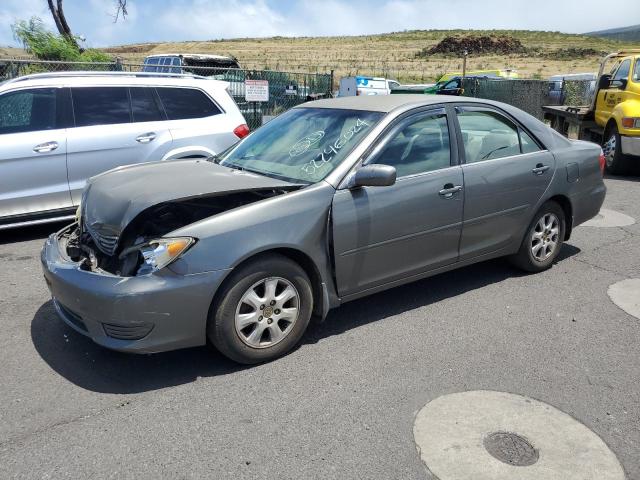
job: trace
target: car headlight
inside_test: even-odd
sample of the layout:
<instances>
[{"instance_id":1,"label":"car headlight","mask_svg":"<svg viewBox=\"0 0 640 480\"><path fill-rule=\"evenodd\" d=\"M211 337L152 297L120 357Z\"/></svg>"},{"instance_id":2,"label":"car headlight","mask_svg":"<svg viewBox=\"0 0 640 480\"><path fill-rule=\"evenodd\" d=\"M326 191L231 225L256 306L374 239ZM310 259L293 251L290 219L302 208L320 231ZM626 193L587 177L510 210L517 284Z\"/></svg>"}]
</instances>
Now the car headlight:
<instances>
[{"instance_id":1,"label":"car headlight","mask_svg":"<svg viewBox=\"0 0 640 480\"><path fill-rule=\"evenodd\" d=\"M139 249L143 257L143 263L139 268L137 274L140 275L151 273L160 270L174 261L178 258L195 243L195 239L190 237L177 237L173 238L162 238L149 241L146 245Z\"/></svg>"}]
</instances>

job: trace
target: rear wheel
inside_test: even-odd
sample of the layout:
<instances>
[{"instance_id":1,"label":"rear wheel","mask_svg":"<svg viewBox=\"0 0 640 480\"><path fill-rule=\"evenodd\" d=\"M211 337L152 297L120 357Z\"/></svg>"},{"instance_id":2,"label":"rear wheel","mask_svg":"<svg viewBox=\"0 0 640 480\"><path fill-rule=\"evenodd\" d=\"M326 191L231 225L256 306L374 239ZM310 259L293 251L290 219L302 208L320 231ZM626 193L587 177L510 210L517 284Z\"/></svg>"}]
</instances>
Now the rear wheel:
<instances>
[{"instance_id":1,"label":"rear wheel","mask_svg":"<svg viewBox=\"0 0 640 480\"><path fill-rule=\"evenodd\" d=\"M311 285L307 275L299 265L284 256L274 254L255 259L241 267L229 278L220 294L220 300L215 304L208 322L208 337L218 350L226 356L240 363L253 364L272 360L288 352L299 342L309 322L313 307L313 299Z\"/></svg>"},{"instance_id":2,"label":"rear wheel","mask_svg":"<svg viewBox=\"0 0 640 480\"><path fill-rule=\"evenodd\" d=\"M564 211L556 202L550 201L544 204L533 218L518 253L510 258L511 262L516 266L528 272L539 272L548 269L553 263L560 251L564 238L566 226Z\"/></svg>"},{"instance_id":3,"label":"rear wheel","mask_svg":"<svg viewBox=\"0 0 640 480\"><path fill-rule=\"evenodd\" d=\"M605 133L604 140L602 147L605 156L606 168L609 173L616 175L621 175L627 173L628 169L628 157L622 153L620 136L615 125L611 125Z\"/></svg>"}]
</instances>

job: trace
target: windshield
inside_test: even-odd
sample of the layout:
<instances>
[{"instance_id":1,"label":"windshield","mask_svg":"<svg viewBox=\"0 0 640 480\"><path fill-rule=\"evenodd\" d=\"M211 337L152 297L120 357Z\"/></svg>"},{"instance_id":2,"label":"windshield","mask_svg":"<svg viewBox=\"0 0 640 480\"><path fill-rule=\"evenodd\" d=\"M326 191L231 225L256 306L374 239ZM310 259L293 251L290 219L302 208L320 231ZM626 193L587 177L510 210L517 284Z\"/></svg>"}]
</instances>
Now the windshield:
<instances>
[{"instance_id":1,"label":"windshield","mask_svg":"<svg viewBox=\"0 0 640 480\"><path fill-rule=\"evenodd\" d=\"M379 112L339 109L311 108L295 108L279 116L254 132L236 146L219 157L219 163L225 166L242 169L299 183L314 183L323 179L341 163L351 151L380 119L383 114Z\"/></svg>"}]
</instances>

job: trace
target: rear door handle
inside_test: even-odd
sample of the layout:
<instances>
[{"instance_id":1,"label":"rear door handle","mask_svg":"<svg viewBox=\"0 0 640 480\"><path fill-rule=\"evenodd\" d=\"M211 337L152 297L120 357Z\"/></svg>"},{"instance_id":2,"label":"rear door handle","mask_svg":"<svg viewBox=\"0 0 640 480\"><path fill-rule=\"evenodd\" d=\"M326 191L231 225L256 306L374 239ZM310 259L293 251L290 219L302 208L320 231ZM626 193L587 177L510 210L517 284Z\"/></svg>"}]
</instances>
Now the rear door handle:
<instances>
[{"instance_id":1,"label":"rear door handle","mask_svg":"<svg viewBox=\"0 0 640 480\"><path fill-rule=\"evenodd\" d=\"M540 163L536 165L536 167L532 169L532 173L536 174L537 175L541 175L545 172L551 167Z\"/></svg>"},{"instance_id":2,"label":"rear door handle","mask_svg":"<svg viewBox=\"0 0 640 480\"><path fill-rule=\"evenodd\" d=\"M33 151L39 153L45 153L53 151L57 149L59 145L57 142L53 141L49 142L48 142L37 145L33 148Z\"/></svg>"},{"instance_id":3,"label":"rear door handle","mask_svg":"<svg viewBox=\"0 0 640 480\"><path fill-rule=\"evenodd\" d=\"M152 141L156 138L156 136L155 132L148 132L136 137L136 141L140 143L148 143Z\"/></svg>"},{"instance_id":4,"label":"rear door handle","mask_svg":"<svg viewBox=\"0 0 640 480\"><path fill-rule=\"evenodd\" d=\"M443 189L439 191L439 195L445 198L451 198L455 193L459 192L464 188L460 185L454 186L453 184L449 183L444 185Z\"/></svg>"}]
</instances>

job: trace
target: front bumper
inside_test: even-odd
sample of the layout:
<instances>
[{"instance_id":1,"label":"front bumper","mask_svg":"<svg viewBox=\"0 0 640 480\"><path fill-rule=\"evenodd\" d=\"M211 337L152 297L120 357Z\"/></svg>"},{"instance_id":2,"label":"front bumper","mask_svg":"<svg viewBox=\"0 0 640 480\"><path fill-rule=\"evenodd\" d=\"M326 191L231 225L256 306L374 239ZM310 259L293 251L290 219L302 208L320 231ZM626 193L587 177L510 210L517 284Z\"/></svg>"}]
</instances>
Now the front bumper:
<instances>
[{"instance_id":1,"label":"front bumper","mask_svg":"<svg viewBox=\"0 0 640 480\"><path fill-rule=\"evenodd\" d=\"M89 337L98 344L114 350L141 353L152 353L206 344L206 327L209 308L215 292L228 272L224 270L185 275L177 275L166 268L154 274L137 277L122 277L103 272L92 272L81 269L79 263L71 261L63 250L59 238L70 226L47 238L41 253L41 260L45 279L53 297L55 307L62 320L78 332Z\"/></svg>"},{"instance_id":2,"label":"front bumper","mask_svg":"<svg viewBox=\"0 0 640 480\"><path fill-rule=\"evenodd\" d=\"M634 136L620 136L621 142L621 150L623 154L634 156L640 156L640 137Z\"/></svg>"}]
</instances>

